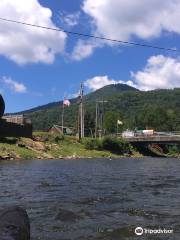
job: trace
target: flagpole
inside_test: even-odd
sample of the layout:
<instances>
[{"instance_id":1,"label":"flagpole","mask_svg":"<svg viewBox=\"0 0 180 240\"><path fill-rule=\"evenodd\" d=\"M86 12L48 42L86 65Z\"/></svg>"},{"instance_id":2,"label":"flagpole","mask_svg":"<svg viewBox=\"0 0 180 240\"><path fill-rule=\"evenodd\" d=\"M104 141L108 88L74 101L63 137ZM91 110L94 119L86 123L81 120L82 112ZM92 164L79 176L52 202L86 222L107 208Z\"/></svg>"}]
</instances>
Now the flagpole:
<instances>
[{"instance_id":1,"label":"flagpole","mask_svg":"<svg viewBox=\"0 0 180 240\"><path fill-rule=\"evenodd\" d=\"M84 94L83 83L81 83L80 90L79 99L80 97L79 112L78 110L79 114L79 139L84 138L84 98L83 100Z\"/></svg>"},{"instance_id":2,"label":"flagpole","mask_svg":"<svg viewBox=\"0 0 180 240\"><path fill-rule=\"evenodd\" d=\"M118 119L117 122L117 131L116 135L118 136Z\"/></svg>"},{"instance_id":3,"label":"flagpole","mask_svg":"<svg viewBox=\"0 0 180 240\"><path fill-rule=\"evenodd\" d=\"M84 113L83 98L83 93L84 95L83 90L83 83L81 83L80 94L81 99L80 108L80 118L81 132L81 138L84 138Z\"/></svg>"},{"instance_id":4,"label":"flagpole","mask_svg":"<svg viewBox=\"0 0 180 240\"><path fill-rule=\"evenodd\" d=\"M70 106L70 101L67 99L66 98L64 95L62 110L62 118L61 122L62 126L61 127L62 133L64 136L64 116L65 106L69 106L68 107Z\"/></svg>"},{"instance_id":5,"label":"flagpole","mask_svg":"<svg viewBox=\"0 0 180 240\"><path fill-rule=\"evenodd\" d=\"M62 133L64 136L64 130L63 132L64 126L64 99L63 101L62 114L62 122L61 123L62 127L61 125L62 129Z\"/></svg>"},{"instance_id":6,"label":"flagpole","mask_svg":"<svg viewBox=\"0 0 180 240\"><path fill-rule=\"evenodd\" d=\"M95 131L95 138L97 138L98 132L98 102L96 99L96 118Z\"/></svg>"}]
</instances>

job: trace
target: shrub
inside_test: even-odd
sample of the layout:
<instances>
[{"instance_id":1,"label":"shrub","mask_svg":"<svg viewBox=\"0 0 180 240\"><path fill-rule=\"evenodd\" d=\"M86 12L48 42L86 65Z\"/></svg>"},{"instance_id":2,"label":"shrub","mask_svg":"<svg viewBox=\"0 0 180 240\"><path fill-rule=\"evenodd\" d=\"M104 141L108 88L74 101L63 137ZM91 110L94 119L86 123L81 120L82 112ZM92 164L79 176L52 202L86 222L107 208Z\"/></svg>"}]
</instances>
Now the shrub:
<instances>
[{"instance_id":1,"label":"shrub","mask_svg":"<svg viewBox=\"0 0 180 240\"><path fill-rule=\"evenodd\" d=\"M115 138L109 137L105 137L102 141L102 143L103 149L111 151L117 151L115 150L119 149L119 143L117 139Z\"/></svg>"},{"instance_id":2,"label":"shrub","mask_svg":"<svg viewBox=\"0 0 180 240\"><path fill-rule=\"evenodd\" d=\"M97 139L95 139L91 138L93 139L87 139L84 141L84 145L87 150L102 150L102 144L101 140Z\"/></svg>"},{"instance_id":3,"label":"shrub","mask_svg":"<svg viewBox=\"0 0 180 240\"><path fill-rule=\"evenodd\" d=\"M57 143L63 140L64 140L64 136L60 134L45 132L36 132L32 134L34 135L33 136L34 140L45 142L52 142Z\"/></svg>"},{"instance_id":4,"label":"shrub","mask_svg":"<svg viewBox=\"0 0 180 240\"><path fill-rule=\"evenodd\" d=\"M132 152L132 146L127 142L122 139L120 139L113 137L106 137L102 139L88 139L84 140L84 144L86 149L91 150L107 150L111 152L119 154L130 153Z\"/></svg>"},{"instance_id":5,"label":"shrub","mask_svg":"<svg viewBox=\"0 0 180 240\"><path fill-rule=\"evenodd\" d=\"M103 149L113 152L121 154L126 153L131 153L132 149L132 146L127 142L122 139L120 139L113 137L105 137L102 141L102 145Z\"/></svg>"},{"instance_id":6,"label":"shrub","mask_svg":"<svg viewBox=\"0 0 180 240\"><path fill-rule=\"evenodd\" d=\"M18 142L18 138L12 137L0 137L0 142L3 143L12 144L16 144Z\"/></svg>"}]
</instances>

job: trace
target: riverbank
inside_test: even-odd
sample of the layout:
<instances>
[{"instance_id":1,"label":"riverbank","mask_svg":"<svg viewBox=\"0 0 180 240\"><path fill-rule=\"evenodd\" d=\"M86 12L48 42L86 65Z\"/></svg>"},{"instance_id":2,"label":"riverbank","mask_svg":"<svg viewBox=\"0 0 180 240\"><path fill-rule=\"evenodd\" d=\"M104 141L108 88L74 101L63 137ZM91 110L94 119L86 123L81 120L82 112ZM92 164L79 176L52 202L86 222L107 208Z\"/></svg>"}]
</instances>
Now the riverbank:
<instances>
[{"instance_id":1,"label":"riverbank","mask_svg":"<svg viewBox=\"0 0 180 240\"><path fill-rule=\"evenodd\" d=\"M39 159L60 159L65 158L69 159L84 158L106 158L111 156L112 158L125 157L140 157L141 155L137 152L133 150L129 153L119 154L111 152L113 151L103 150L99 150L87 149L84 143L79 141L74 137L63 136L46 133L41 133L37 132L33 134L33 139L23 138L4 138L0 140L0 159L2 160Z\"/></svg>"}]
</instances>

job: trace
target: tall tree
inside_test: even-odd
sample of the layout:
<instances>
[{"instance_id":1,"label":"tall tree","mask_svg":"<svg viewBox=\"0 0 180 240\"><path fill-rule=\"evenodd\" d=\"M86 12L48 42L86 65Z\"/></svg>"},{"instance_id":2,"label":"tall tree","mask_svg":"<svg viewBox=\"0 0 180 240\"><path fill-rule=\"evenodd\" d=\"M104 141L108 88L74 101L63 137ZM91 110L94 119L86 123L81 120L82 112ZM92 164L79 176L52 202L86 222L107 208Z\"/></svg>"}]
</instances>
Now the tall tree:
<instances>
[{"instance_id":1,"label":"tall tree","mask_svg":"<svg viewBox=\"0 0 180 240\"><path fill-rule=\"evenodd\" d=\"M107 133L115 133L117 130L117 122L118 118L119 120L123 120L122 119L119 113L115 112L113 112L109 111L105 113L104 123L104 127Z\"/></svg>"}]
</instances>

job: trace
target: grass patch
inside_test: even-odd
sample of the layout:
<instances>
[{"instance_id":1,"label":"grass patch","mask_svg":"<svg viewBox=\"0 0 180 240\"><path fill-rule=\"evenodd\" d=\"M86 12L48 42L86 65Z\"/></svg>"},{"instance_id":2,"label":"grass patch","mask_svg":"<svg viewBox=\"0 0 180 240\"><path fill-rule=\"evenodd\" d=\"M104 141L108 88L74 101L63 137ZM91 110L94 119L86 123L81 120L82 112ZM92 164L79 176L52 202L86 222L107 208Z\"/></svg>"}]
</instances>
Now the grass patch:
<instances>
[{"instance_id":1,"label":"grass patch","mask_svg":"<svg viewBox=\"0 0 180 240\"><path fill-rule=\"evenodd\" d=\"M51 133L47 132L34 132L33 135L33 139L38 141L47 142L58 143L64 140L64 136L60 134Z\"/></svg>"},{"instance_id":2,"label":"grass patch","mask_svg":"<svg viewBox=\"0 0 180 240\"><path fill-rule=\"evenodd\" d=\"M0 155L1 157L5 156L9 156L10 158L19 159L17 158L26 159L35 159L37 156L37 154L33 151L29 149L23 148L20 147L15 144L1 143L0 144Z\"/></svg>"},{"instance_id":3,"label":"grass patch","mask_svg":"<svg viewBox=\"0 0 180 240\"><path fill-rule=\"evenodd\" d=\"M129 151L129 145L116 139L111 139L107 138L101 139L94 139L86 138L79 142L76 137L70 136L63 136L59 134L48 133L44 132L35 132L33 135L33 139L24 138L12 139L3 139L0 142L0 156L9 156L10 159L26 159L49 158L72 157L93 158L114 157L118 157L122 156Z\"/></svg>"}]
</instances>

